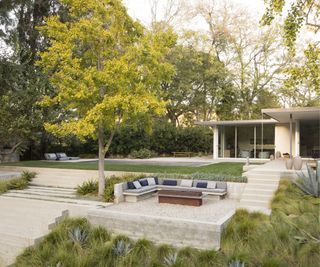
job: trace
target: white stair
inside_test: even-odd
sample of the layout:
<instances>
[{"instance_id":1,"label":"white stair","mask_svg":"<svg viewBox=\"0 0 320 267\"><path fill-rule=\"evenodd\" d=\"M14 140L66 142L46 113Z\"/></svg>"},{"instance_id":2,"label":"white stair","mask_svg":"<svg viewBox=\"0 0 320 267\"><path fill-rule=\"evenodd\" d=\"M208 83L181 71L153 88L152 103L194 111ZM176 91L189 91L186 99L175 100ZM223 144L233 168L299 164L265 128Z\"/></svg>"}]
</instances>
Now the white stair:
<instances>
[{"instance_id":1,"label":"white stair","mask_svg":"<svg viewBox=\"0 0 320 267\"><path fill-rule=\"evenodd\" d=\"M270 201L271 201L275 191L277 190L280 178L279 172L272 172L256 171L253 169L252 171L248 171L245 175L248 179L248 182L242 194L239 204L238 208L245 208L251 211L258 211L262 212L266 214L270 214L271 210L270 209Z\"/></svg>"},{"instance_id":2,"label":"white stair","mask_svg":"<svg viewBox=\"0 0 320 267\"><path fill-rule=\"evenodd\" d=\"M81 205L90 206L96 206L105 205L106 203L100 201L90 200L82 198L76 194L76 190L67 188L50 187L40 186L28 186L28 188L21 190L12 190L2 195L2 197L13 198L31 199L56 202Z\"/></svg>"}]
</instances>

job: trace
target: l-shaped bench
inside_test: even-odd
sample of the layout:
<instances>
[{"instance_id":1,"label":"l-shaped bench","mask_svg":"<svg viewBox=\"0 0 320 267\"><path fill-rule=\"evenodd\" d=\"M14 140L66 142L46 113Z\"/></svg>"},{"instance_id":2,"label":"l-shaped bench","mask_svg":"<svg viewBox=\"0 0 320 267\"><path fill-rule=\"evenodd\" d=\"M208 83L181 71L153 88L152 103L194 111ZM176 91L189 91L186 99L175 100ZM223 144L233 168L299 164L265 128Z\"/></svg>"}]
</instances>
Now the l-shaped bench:
<instances>
[{"instance_id":1,"label":"l-shaped bench","mask_svg":"<svg viewBox=\"0 0 320 267\"><path fill-rule=\"evenodd\" d=\"M115 184L114 188L115 196L115 202L118 203L123 201L128 202L136 202L141 200L146 199L152 196L160 190L176 190L197 192L201 192L211 197L211 198L220 199L227 195L227 184L226 182L199 180L188 180L190 185L191 186L182 186L187 183L183 183L184 179L166 179L156 178L156 185L145 185L140 188L136 189L129 189L127 182ZM197 187L198 183L203 185L208 182L212 183L211 184L211 188L203 188ZM168 184L164 181L176 181L176 185L165 185ZM143 178L139 181L147 179L148 178Z\"/></svg>"}]
</instances>

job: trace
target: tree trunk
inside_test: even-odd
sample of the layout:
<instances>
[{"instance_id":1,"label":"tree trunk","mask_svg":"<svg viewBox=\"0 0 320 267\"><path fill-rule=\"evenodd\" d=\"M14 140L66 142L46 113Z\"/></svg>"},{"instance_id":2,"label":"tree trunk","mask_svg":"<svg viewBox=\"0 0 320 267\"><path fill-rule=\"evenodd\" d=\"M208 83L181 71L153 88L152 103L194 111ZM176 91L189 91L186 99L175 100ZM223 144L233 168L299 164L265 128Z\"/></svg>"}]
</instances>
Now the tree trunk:
<instances>
[{"instance_id":1,"label":"tree trunk","mask_svg":"<svg viewBox=\"0 0 320 267\"><path fill-rule=\"evenodd\" d=\"M102 126L100 126L98 130L98 134L99 152L99 161L98 165L99 173L99 177L98 194L101 198L104 195L105 185L104 163L105 156L104 139L104 130Z\"/></svg>"}]
</instances>

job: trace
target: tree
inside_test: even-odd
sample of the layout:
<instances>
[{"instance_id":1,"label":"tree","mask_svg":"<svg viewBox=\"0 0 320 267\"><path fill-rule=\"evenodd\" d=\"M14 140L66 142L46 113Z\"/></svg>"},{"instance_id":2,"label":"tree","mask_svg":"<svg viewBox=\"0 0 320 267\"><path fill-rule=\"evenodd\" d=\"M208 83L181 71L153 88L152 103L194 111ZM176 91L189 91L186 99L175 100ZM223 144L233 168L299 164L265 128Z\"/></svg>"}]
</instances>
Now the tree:
<instances>
[{"instance_id":1,"label":"tree","mask_svg":"<svg viewBox=\"0 0 320 267\"><path fill-rule=\"evenodd\" d=\"M43 148L41 155L45 152L45 143L46 136L43 126L43 120L49 118L53 112L39 106L37 103L43 95L52 93L52 88L49 84L46 77L35 64L38 52L43 50L47 45L47 39L39 37L39 33L36 27L42 24L44 17L62 11L61 5L55 0L36 0L32 1L10 0L3 0L0 5L0 19L2 26L0 32L0 40L6 52L0 54L0 82L1 86L0 93L0 128L0 151L3 146L12 148L7 154L13 153L20 150L32 141L40 141Z\"/></svg>"},{"instance_id":2,"label":"tree","mask_svg":"<svg viewBox=\"0 0 320 267\"><path fill-rule=\"evenodd\" d=\"M228 84L228 74L223 63L218 61L214 56L206 52L200 51L191 46L178 45L171 50L168 55L168 59L177 70L171 81L162 83L163 94L163 98L166 102L167 118L175 125L179 126L182 120L184 124L192 124L194 120L207 120L215 118L218 105L223 99L227 90Z\"/></svg>"},{"instance_id":3,"label":"tree","mask_svg":"<svg viewBox=\"0 0 320 267\"><path fill-rule=\"evenodd\" d=\"M320 63L320 50L319 43L315 38L310 41L306 45L302 58L299 54L294 64L285 69L286 76L281 93L284 97L287 104L295 106L316 106L320 105L320 71L319 67ZM296 44L298 36L301 31L311 30L316 35L320 29L320 3L316 0L296 0L291 3L291 6L284 20L284 29L285 43L292 55L296 55ZM271 25L274 19L282 14L285 8L286 0L268 0L266 2L267 8L262 20L263 25Z\"/></svg>"},{"instance_id":4,"label":"tree","mask_svg":"<svg viewBox=\"0 0 320 267\"><path fill-rule=\"evenodd\" d=\"M282 43L281 33L277 25L266 30L257 29L258 22L253 19L247 11L242 8L236 7L225 1L217 3L215 2L206 3L200 2L195 10L195 15L201 15L208 25L208 45L212 54L214 54L219 61L223 62L231 77L233 85L236 90L236 99L233 103L232 117L243 119L249 119L261 116L260 111L263 106L262 96L268 97L270 103L279 106L274 100L280 85L278 81L282 75L282 69L289 61Z\"/></svg>"},{"instance_id":5,"label":"tree","mask_svg":"<svg viewBox=\"0 0 320 267\"><path fill-rule=\"evenodd\" d=\"M159 99L159 93L160 81L169 79L174 71L171 65L165 62L164 57L169 47L175 44L176 36L171 32L159 32L155 34L145 32L141 25L130 18L127 13L125 8L119 0L63 0L62 3L67 7L69 20L65 21L59 16L48 17L45 25L41 28L41 32L50 39L51 46L41 56L39 63L50 77L50 81L57 91L57 96L44 98L43 105L59 105L64 111L69 113L68 117L60 119L54 124L47 123L45 127L48 131L61 136L73 134L80 138L84 138L89 136L97 138L99 147L99 195L103 195L105 186L104 165L104 157L109 148L116 130L120 124L140 116L145 118L152 113L158 114L164 111L164 104ZM106 132L111 133L107 138Z\"/></svg>"},{"instance_id":6,"label":"tree","mask_svg":"<svg viewBox=\"0 0 320 267\"><path fill-rule=\"evenodd\" d=\"M320 4L318 0L295 0L291 2L291 6L286 17L284 21L284 29L286 45L292 50L294 50L295 43L298 35L300 31L304 24L311 29L316 33L320 30ZM262 19L263 25L271 25L271 24L275 18L283 13L287 0L266 0L266 11Z\"/></svg>"}]
</instances>

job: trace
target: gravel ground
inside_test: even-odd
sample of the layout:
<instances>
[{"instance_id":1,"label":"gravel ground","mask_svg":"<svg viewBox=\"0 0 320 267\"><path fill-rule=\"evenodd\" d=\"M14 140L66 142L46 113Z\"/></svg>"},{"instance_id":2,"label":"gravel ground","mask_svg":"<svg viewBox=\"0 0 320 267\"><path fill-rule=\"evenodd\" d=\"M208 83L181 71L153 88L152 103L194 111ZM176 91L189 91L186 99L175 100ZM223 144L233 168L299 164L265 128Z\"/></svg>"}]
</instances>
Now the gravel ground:
<instances>
[{"instance_id":1,"label":"gravel ground","mask_svg":"<svg viewBox=\"0 0 320 267\"><path fill-rule=\"evenodd\" d=\"M123 202L119 204L112 205L106 208L109 210L123 212L127 213L140 214L154 216L160 216L181 219L185 219L201 221L210 222L217 222L228 214L235 211L236 205L236 201L231 199L215 200L204 199L203 205L199 207L181 205L171 204L158 203L158 197L153 197L148 199L134 203Z\"/></svg>"}]
</instances>

